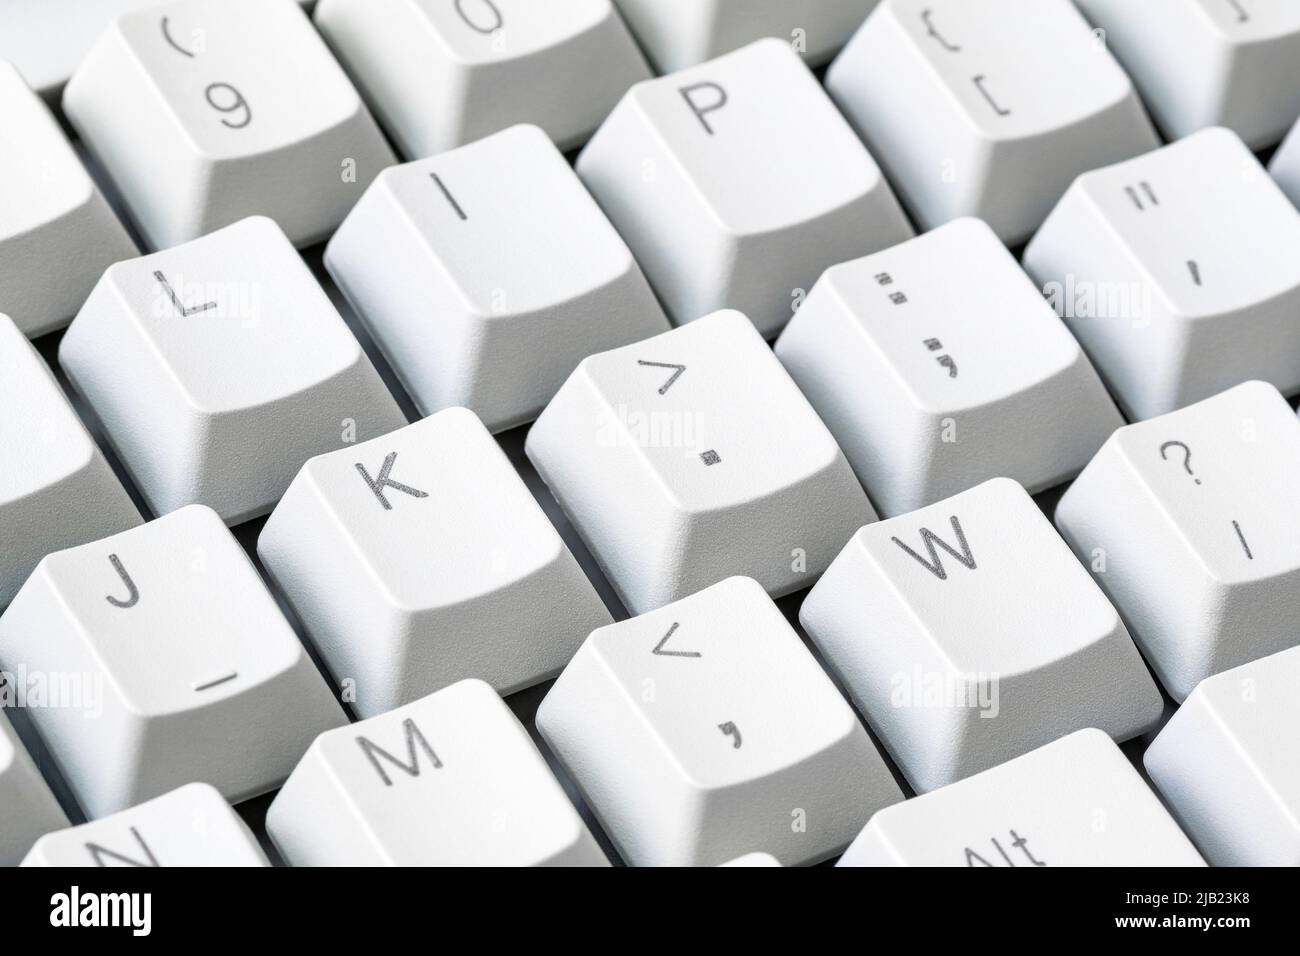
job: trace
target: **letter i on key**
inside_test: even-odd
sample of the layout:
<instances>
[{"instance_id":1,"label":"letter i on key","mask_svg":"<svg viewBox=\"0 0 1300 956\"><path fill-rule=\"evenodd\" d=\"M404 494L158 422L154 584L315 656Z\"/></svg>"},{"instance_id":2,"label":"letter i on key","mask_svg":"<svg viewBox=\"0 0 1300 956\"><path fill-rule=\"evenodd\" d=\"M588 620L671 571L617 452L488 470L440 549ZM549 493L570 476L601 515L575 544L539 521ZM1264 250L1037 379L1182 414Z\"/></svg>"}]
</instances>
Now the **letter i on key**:
<instances>
[{"instance_id":1,"label":"letter i on key","mask_svg":"<svg viewBox=\"0 0 1300 956\"><path fill-rule=\"evenodd\" d=\"M533 420L583 357L667 331L669 324L631 253L552 142L535 126L519 125L447 153L384 170L332 238L325 252L324 263L424 415L459 405L472 409L493 432Z\"/></svg>"},{"instance_id":2,"label":"letter i on key","mask_svg":"<svg viewBox=\"0 0 1300 956\"><path fill-rule=\"evenodd\" d=\"M88 688L82 706L30 708L31 719L89 817L113 813L193 781L209 782L231 801L247 799L279 786L315 735L347 719L243 550L212 509L193 505L122 534L45 557L0 620L0 668L78 675Z\"/></svg>"},{"instance_id":3,"label":"letter i on key","mask_svg":"<svg viewBox=\"0 0 1300 956\"><path fill-rule=\"evenodd\" d=\"M268 810L267 830L282 855L295 866L608 866L608 862L524 728L501 698L485 682L467 679L393 711L318 736Z\"/></svg>"}]
</instances>

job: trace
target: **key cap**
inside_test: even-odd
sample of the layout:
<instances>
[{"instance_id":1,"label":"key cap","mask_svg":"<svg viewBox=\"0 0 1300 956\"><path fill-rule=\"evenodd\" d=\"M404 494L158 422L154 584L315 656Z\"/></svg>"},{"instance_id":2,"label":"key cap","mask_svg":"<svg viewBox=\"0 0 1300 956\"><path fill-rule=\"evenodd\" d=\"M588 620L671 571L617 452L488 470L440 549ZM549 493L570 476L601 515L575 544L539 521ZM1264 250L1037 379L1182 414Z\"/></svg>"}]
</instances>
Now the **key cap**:
<instances>
[{"instance_id":1,"label":"key cap","mask_svg":"<svg viewBox=\"0 0 1300 956\"><path fill-rule=\"evenodd\" d=\"M604 866L610 865L523 727L493 689L481 680L463 680L396 710L318 736L268 810L266 827L281 854L294 866Z\"/></svg>"},{"instance_id":2,"label":"key cap","mask_svg":"<svg viewBox=\"0 0 1300 956\"><path fill-rule=\"evenodd\" d=\"M0 7L0 59L7 59L16 66L33 89L54 105L66 82L98 36L118 15L141 8L158 5L158 0L6 0ZM304 8L313 0L302 0Z\"/></svg>"},{"instance_id":3,"label":"key cap","mask_svg":"<svg viewBox=\"0 0 1300 956\"><path fill-rule=\"evenodd\" d=\"M13 322L0 314L0 408L6 410L0 420L0 570L0 609L7 605L31 571L46 554L136 526L141 522L140 515L95 443L67 401L45 363Z\"/></svg>"},{"instance_id":4,"label":"key cap","mask_svg":"<svg viewBox=\"0 0 1300 956\"><path fill-rule=\"evenodd\" d=\"M154 513L164 514L191 503L208 504L232 525L268 512L307 458L402 427L406 420L347 326L278 227L270 219L254 217L177 248L114 265L105 274L61 342L58 359L76 388L85 396Z\"/></svg>"},{"instance_id":5,"label":"key cap","mask_svg":"<svg viewBox=\"0 0 1300 956\"><path fill-rule=\"evenodd\" d=\"M1012 477L1035 493L1073 478L1123 420L1081 349L989 227L980 220L962 218L884 252L832 267L825 273L777 342L775 353L830 428L881 513L892 517L938 501L993 477Z\"/></svg>"},{"instance_id":6,"label":"key cap","mask_svg":"<svg viewBox=\"0 0 1300 956\"><path fill-rule=\"evenodd\" d=\"M315 22L405 156L413 158L432 156L522 122L540 126L565 151L581 146L631 85L650 77L649 69L609 0L568 0L561 4L539 4L531 0L322 0L317 7Z\"/></svg>"},{"instance_id":7,"label":"key cap","mask_svg":"<svg viewBox=\"0 0 1300 956\"><path fill-rule=\"evenodd\" d=\"M725 867L780 867L781 863L768 853L752 852L741 856L719 865Z\"/></svg>"},{"instance_id":8,"label":"key cap","mask_svg":"<svg viewBox=\"0 0 1300 956\"><path fill-rule=\"evenodd\" d=\"M265 867L270 865L252 832L216 789L205 783L191 783L113 815L42 837L23 861L22 866L61 867Z\"/></svg>"},{"instance_id":9,"label":"key cap","mask_svg":"<svg viewBox=\"0 0 1300 956\"><path fill-rule=\"evenodd\" d=\"M831 66L826 77L827 90L879 160L915 220L925 231L962 215L984 218L1007 245L1026 241L1079 173L1154 149L1160 143L1127 77L1068 0L1002 0L974 5L963 0L884 0Z\"/></svg>"},{"instance_id":10,"label":"key cap","mask_svg":"<svg viewBox=\"0 0 1300 956\"><path fill-rule=\"evenodd\" d=\"M586 641L541 704L536 717L540 733L575 780L625 860L635 866L717 865L761 849L787 865L817 862L840 851L876 809L902 799L902 793L857 718L777 608L753 579L731 578L659 610L597 630Z\"/></svg>"},{"instance_id":11,"label":"key cap","mask_svg":"<svg viewBox=\"0 0 1300 956\"><path fill-rule=\"evenodd\" d=\"M1300 866L1300 750L1294 730L1300 723L1300 703L1295 692L1300 685L1300 650L1298 646L1202 680L1144 753L1144 763L1151 778L1209 862L1217 866Z\"/></svg>"},{"instance_id":12,"label":"key cap","mask_svg":"<svg viewBox=\"0 0 1300 956\"><path fill-rule=\"evenodd\" d=\"M68 820L5 715L4 707L0 707L0 805L3 809L3 823L0 827L0 867L16 866L35 842L45 834L68 826ZM0 678L0 703L18 693L11 678L4 676Z\"/></svg>"},{"instance_id":13,"label":"key cap","mask_svg":"<svg viewBox=\"0 0 1300 956\"><path fill-rule=\"evenodd\" d=\"M1275 154L1269 167L1271 175L1295 206L1300 207L1300 121L1295 127Z\"/></svg>"},{"instance_id":14,"label":"key cap","mask_svg":"<svg viewBox=\"0 0 1300 956\"><path fill-rule=\"evenodd\" d=\"M211 509L193 505L130 531L46 557L0 619L0 667L65 674L89 684L98 719L88 719L83 708L59 707L31 708L31 718L87 814L93 818L121 810L195 780L210 783L234 803L278 787L316 735L347 720L238 543Z\"/></svg>"},{"instance_id":15,"label":"key cap","mask_svg":"<svg viewBox=\"0 0 1300 956\"><path fill-rule=\"evenodd\" d=\"M859 530L804 601L799 620L915 790L925 792L987 769L1083 727L1099 727L1121 742L1149 730L1162 715L1162 698L1119 616L1021 486L1009 479L993 479L937 504Z\"/></svg>"},{"instance_id":16,"label":"key cap","mask_svg":"<svg viewBox=\"0 0 1300 956\"><path fill-rule=\"evenodd\" d=\"M1300 215L1234 133L1222 129L1204 131L1138 159L1080 176L1025 252L1023 262L1088 353L1130 420L1153 417L1203 399L1251 378L1269 381L1288 393L1300 390L1300 263L1290 251L1300 246Z\"/></svg>"},{"instance_id":17,"label":"key cap","mask_svg":"<svg viewBox=\"0 0 1300 956\"><path fill-rule=\"evenodd\" d=\"M765 37L782 37L813 66L825 64L848 39L875 6L878 0L721 0L696 0L686 3L657 0L616 0L618 7L660 74L691 67Z\"/></svg>"},{"instance_id":18,"label":"key cap","mask_svg":"<svg viewBox=\"0 0 1300 956\"><path fill-rule=\"evenodd\" d=\"M611 617L574 559L496 442L470 411L450 409L378 439L310 460L304 467L261 533L257 551L339 682L349 681L355 711L373 717L470 676L480 676L506 695L556 675L592 629L609 623Z\"/></svg>"},{"instance_id":19,"label":"key cap","mask_svg":"<svg viewBox=\"0 0 1300 956\"><path fill-rule=\"evenodd\" d=\"M12 66L0 60L0 156L0 300L23 332L34 337L60 328L71 319L105 268L115 261L138 255L134 245L87 173L53 117Z\"/></svg>"},{"instance_id":20,"label":"key cap","mask_svg":"<svg viewBox=\"0 0 1300 956\"><path fill-rule=\"evenodd\" d=\"M1296 81L1294 61L1300 54L1300 8L1288 0L1195 0L1134 3L1123 0L1078 0L1079 9L1104 33L1106 42L1133 78L1145 102L1168 139L1179 139L1206 127L1223 126L1232 129L1255 150L1276 144L1300 113L1300 84Z\"/></svg>"},{"instance_id":21,"label":"key cap","mask_svg":"<svg viewBox=\"0 0 1300 956\"><path fill-rule=\"evenodd\" d=\"M724 311L642 342L585 359L529 432L525 451L633 614L656 608L737 573L753 576L775 597L808 585L822 572L851 531L876 516L836 442L747 319L738 312Z\"/></svg>"},{"instance_id":22,"label":"key cap","mask_svg":"<svg viewBox=\"0 0 1300 956\"><path fill-rule=\"evenodd\" d=\"M1300 426L1286 401L1269 384L1249 382L1185 409L1118 430L1059 501L1056 525L1133 628L1133 635L1170 695L1182 701L1203 678L1300 642L1294 623L1299 606L1300 547L1293 530L1300 522Z\"/></svg>"},{"instance_id":23,"label":"key cap","mask_svg":"<svg viewBox=\"0 0 1300 956\"><path fill-rule=\"evenodd\" d=\"M788 44L769 38L693 68L635 86L613 112L576 161L577 172L631 248L673 321L680 325L722 308L735 308L746 313L765 336L773 337L790 317L794 305L828 265L885 248L912 236L912 230L878 167Z\"/></svg>"},{"instance_id":24,"label":"key cap","mask_svg":"<svg viewBox=\"0 0 1300 956\"><path fill-rule=\"evenodd\" d=\"M437 157L386 169L326 247L325 263L424 415L456 405L472 408L494 432L533 420L583 357L667 331L669 324L632 255L556 148L536 126L517 126Z\"/></svg>"},{"instance_id":25,"label":"key cap","mask_svg":"<svg viewBox=\"0 0 1300 956\"><path fill-rule=\"evenodd\" d=\"M306 246L328 237L380 170L396 161L361 99L293 0L181 0L121 15L101 36L66 86L63 101L65 114L116 188L143 238L152 249L170 248L255 214L273 217L296 245Z\"/></svg>"},{"instance_id":26,"label":"key cap","mask_svg":"<svg viewBox=\"0 0 1300 956\"><path fill-rule=\"evenodd\" d=\"M987 867L1100 866L1205 866L1203 859L1113 741L1099 729L1083 729L969 778L877 812L837 864L842 867L905 866Z\"/></svg>"}]
</instances>

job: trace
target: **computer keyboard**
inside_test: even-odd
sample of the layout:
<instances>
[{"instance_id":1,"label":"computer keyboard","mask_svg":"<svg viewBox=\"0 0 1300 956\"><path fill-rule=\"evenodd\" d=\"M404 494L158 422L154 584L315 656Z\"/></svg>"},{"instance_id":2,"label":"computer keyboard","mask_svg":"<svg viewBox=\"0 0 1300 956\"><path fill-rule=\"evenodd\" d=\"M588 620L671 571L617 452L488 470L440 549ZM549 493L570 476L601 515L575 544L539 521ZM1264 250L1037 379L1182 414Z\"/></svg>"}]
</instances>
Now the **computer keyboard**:
<instances>
[{"instance_id":1,"label":"computer keyboard","mask_svg":"<svg viewBox=\"0 0 1300 956\"><path fill-rule=\"evenodd\" d=\"M1300 865L1300 422L1289 399L1300 386L1300 9L1288 0L563 0L3 0L0 7L0 455L0 865L1102 866Z\"/></svg>"}]
</instances>

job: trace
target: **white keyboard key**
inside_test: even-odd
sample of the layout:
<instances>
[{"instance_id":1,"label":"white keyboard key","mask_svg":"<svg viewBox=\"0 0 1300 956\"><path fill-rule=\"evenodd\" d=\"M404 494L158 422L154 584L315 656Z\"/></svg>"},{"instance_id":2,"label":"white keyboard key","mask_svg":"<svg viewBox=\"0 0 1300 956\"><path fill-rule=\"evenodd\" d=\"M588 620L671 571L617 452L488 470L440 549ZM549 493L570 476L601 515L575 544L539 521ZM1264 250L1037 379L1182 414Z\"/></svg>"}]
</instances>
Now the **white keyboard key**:
<instances>
[{"instance_id":1,"label":"white keyboard key","mask_svg":"<svg viewBox=\"0 0 1300 956\"><path fill-rule=\"evenodd\" d=\"M1209 862L1217 866L1300 866L1300 742L1295 731L1300 725L1300 650L1299 646L1202 680L1145 752L1143 761L1151 778Z\"/></svg>"},{"instance_id":2,"label":"white keyboard key","mask_svg":"<svg viewBox=\"0 0 1300 956\"><path fill-rule=\"evenodd\" d=\"M1300 55L1300 6L1291 0L1075 0L1082 11L1105 35L1106 42L1132 77L1154 117L1168 138L1176 140L1206 127L1224 126L1233 130L1255 150L1276 144L1300 113L1300 85L1294 64Z\"/></svg>"},{"instance_id":3,"label":"white keyboard key","mask_svg":"<svg viewBox=\"0 0 1300 956\"><path fill-rule=\"evenodd\" d=\"M136 248L87 173L53 116L11 65L0 60L0 176L0 302L25 333L34 337L62 327L74 315L105 268L116 261L137 255Z\"/></svg>"},{"instance_id":4,"label":"white keyboard key","mask_svg":"<svg viewBox=\"0 0 1300 956\"><path fill-rule=\"evenodd\" d=\"M196 780L211 783L235 803L279 786L317 733L346 722L343 713L239 544L210 509L195 505L101 541L46 557L0 619L0 668L63 673L88 683L95 709L90 720L84 707L29 708L31 718L88 815L99 818Z\"/></svg>"},{"instance_id":5,"label":"white keyboard key","mask_svg":"<svg viewBox=\"0 0 1300 956\"><path fill-rule=\"evenodd\" d=\"M1140 158L1083 175L1075 183L1026 250L1024 263L1090 356L1129 419L1145 419L1195 402L1252 378L1269 381L1288 393L1300 390L1300 257L1300 215L1234 133L1216 128L1202 132Z\"/></svg>"},{"instance_id":6,"label":"white keyboard key","mask_svg":"<svg viewBox=\"0 0 1300 956\"><path fill-rule=\"evenodd\" d=\"M402 427L407 421L352 334L280 229L269 219L254 217L179 247L115 265L108 270L60 343L59 362L98 416L112 444L156 515L193 503L209 505L232 525L269 511L307 458Z\"/></svg>"},{"instance_id":7,"label":"white keyboard key","mask_svg":"<svg viewBox=\"0 0 1300 956\"><path fill-rule=\"evenodd\" d=\"M861 529L806 598L799 615L802 624L916 791L928 791L994 766L1075 730L1096 726L1122 741L1149 730L1162 715L1162 698L1120 618L1022 487L1008 479L994 479L935 505Z\"/></svg>"},{"instance_id":8,"label":"white keyboard key","mask_svg":"<svg viewBox=\"0 0 1300 956\"><path fill-rule=\"evenodd\" d=\"M327 238L378 172L396 160L354 88L293 0L180 0L122 15L101 36L67 85L62 105L69 120L112 181L145 241L155 250L177 245L254 214L273 217L296 245L307 245Z\"/></svg>"},{"instance_id":9,"label":"white keyboard key","mask_svg":"<svg viewBox=\"0 0 1300 956\"><path fill-rule=\"evenodd\" d=\"M694 0L666 3L661 0L616 0L618 7L659 72L666 73L689 67L729 52L766 36L784 39L812 65L824 64L842 47L879 0Z\"/></svg>"},{"instance_id":10,"label":"white keyboard key","mask_svg":"<svg viewBox=\"0 0 1300 956\"><path fill-rule=\"evenodd\" d=\"M382 173L331 240L324 262L424 415L456 405L473 409L494 432L533 420L583 357L666 331L670 326L632 255L554 145L535 126L516 126L438 157L391 168Z\"/></svg>"},{"instance_id":11,"label":"white keyboard key","mask_svg":"<svg viewBox=\"0 0 1300 956\"><path fill-rule=\"evenodd\" d=\"M775 597L808 585L821 573L853 530L877 517L842 452L769 348L742 314L727 310L631 346L585 359L529 432L525 451L633 614L648 611L738 573L754 577Z\"/></svg>"},{"instance_id":12,"label":"white keyboard key","mask_svg":"<svg viewBox=\"0 0 1300 956\"><path fill-rule=\"evenodd\" d=\"M610 615L578 565L496 442L470 411L452 408L378 439L310 460L304 467L260 534L258 553L339 682L350 681L354 709L363 716L375 716L467 677L481 677L506 695L558 674L592 629L610 623Z\"/></svg>"},{"instance_id":13,"label":"white keyboard key","mask_svg":"<svg viewBox=\"0 0 1300 956\"><path fill-rule=\"evenodd\" d=\"M731 578L671 605L593 632L548 694L537 713L537 728L576 781L625 860L635 866L717 865L755 851L769 852L786 866L816 862L838 853L878 808L902 799L901 791L852 710L762 588L749 578Z\"/></svg>"},{"instance_id":14,"label":"white keyboard key","mask_svg":"<svg viewBox=\"0 0 1300 956\"><path fill-rule=\"evenodd\" d=\"M1099 729L1084 729L974 776L878 812L836 865L846 867L1051 867L1204 866L1204 861L1115 743Z\"/></svg>"},{"instance_id":15,"label":"white keyboard key","mask_svg":"<svg viewBox=\"0 0 1300 956\"><path fill-rule=\"evenodd\" d=\"M252 832L216 789L205 783L190 783L156 798L101 819L42 837L23 861L22 866L59 867L265 867L270 865Z\"/></svg>"},{"instance_id":16,"label":"white keyboard key","mask_svg":"<svg viewBox=\"0 0 1300 956\"><path fill-rule=\"evenodd\" d=\"M752 852L718 865L725 867L781 867L781 863L770 854L761 852Z\"/></svg>"},{"instance_id":17,"label":"white keyboard key","mask_svg":"<svg viewBox=\"0 0 1300 956\"><path fill-rule=\"evenodd\" d=\"M274 801L267 814L267 829L280 853L294 866L608 866L608 862L521 723L491 687L480 680L464 680L399 709L318 736Z\"/></svg>"},{"instance_id":18,"label":"white keyboard key","mask_svg":"<svg viewBox=\"0 0 1300 956\"><path fill-rule=\"evenodd\" d=\"M577 148L588 138L632 84L649 78L650 70L609 0L566 0L562 4L526 0L320 0L315 16L316 24L401 150L409 158L428 157L522 122L538 125L562 150Z\"/></svg>"},{"instance_id":19,"label":"white keyboard key","mask_svg":"<svg viewBox=\"0 0 1300 956\"><path fill-rule=\"evenodd\" d=\"M879 168L788 44L768 38L699 66L637 85L630 91L577 159L577 172L634 252L673 321L680 325L722 308L736 308L750 317L765 336L774 336L791 316L794 305L827 266L899 243L914 234Z\"/></svg>"},{"instance_id":20,"label":"white keyboard key","mask_svg":"<svg viewBox=\"0 0 1300 956\"><path fill-rule=\"evenodd\" d=\"M9 318L0 314L0 408L5 409L0 421L0 549L0 609L7 604L42 557L47 554L138 525L142 520L132 501L63 394L45 362Z\"/></svg>"},{"instance_id":21,"label":"white keyboard key","mask_svg":"<svg viewBox=\"0 0 1300 956\"><path fill-rule=\"evenodd\" d=\"M940 500L994 477L1011 477L1035 493L1073 478L1123 420L1078 344L989 227L980 220L962 218L884 252L832 267L824 274L776 344L776 354L833 433L882 515L894 516Z\"/></svg>"},{"instance_id":22,"label":"white keyboard key","mask_svg":"<svg viewBox=\"0 0 1300 956\"><path fill-rule=\"evenodd\" d=\"M0 867L16 866L41 835L69 826L67 818L0 707L0 806L3 817L0 821ZM0 679L0 701L17 692L15 688L8 688Z\"/></svg>"},{"instance_id":23,"label":"white keyboard key","mask_svg":"<svg viewBox=\"0 0 1300 956\"><path fill-rule=\"evenodd\" d=\"M1300 524L1300 426L1286 401L1268 384L1252 381L1180 411L1118 430L1059 501L1056 524L1133 629L1133 636L1170 694L1180 701L1205 677L1299 643L1296 594L1300 584L1300 543L1294 531Z\"/></svg>"},{"instance_id":24,"label":"white keyboard key","mask_svg":"<svg viewBox=\"0 0 1300 956\"><path fill-rule=\"evenodd\" d=\"M1009 246L1028 239L1078 173L1153 149L1160 144L1127 77L1068 0L884 0L829 69L826 88L881 163L914 218L925 230L960 216L983 217Z\"/></svg>"},{"instance_id":25,"label":"white keyboard key","mask_svg":"<svg viewBox=\"0 0 1300 956\"><path fill-rule=\"evenodd\" d=\"M31 87L42 96L52 101L56 100L66 82L99 35L120 14L159 4L159 0L5 0L0 6L0 57L15 64ZM301 0L304 7L309 6L312 0Z\"/></svg>"},{"instance_id":26,"label":"white keyboard key","mask_svg":"<svg viewBox=\"0 0 1300 956\"><path fill-rule=\"evenodd\" d=\"M1272 176L1295 206L1300 207L1300 122L1297 123L1289 135L1274 155L1269 167Z\"/></svg>"}]
</instances>

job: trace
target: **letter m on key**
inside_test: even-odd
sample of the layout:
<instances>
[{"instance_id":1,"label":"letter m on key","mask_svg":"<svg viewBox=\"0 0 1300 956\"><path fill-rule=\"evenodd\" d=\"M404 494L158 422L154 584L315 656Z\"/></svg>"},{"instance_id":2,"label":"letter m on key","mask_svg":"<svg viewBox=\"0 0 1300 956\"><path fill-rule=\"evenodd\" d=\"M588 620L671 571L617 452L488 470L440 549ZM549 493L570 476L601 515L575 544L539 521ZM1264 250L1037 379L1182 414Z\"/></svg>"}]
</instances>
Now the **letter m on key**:
<instances>
[{"instance_id":1,"label":"letter m on key","mask_svg":"<svg viewBox=\"0 0 1300 956\"><path fill-rule=\"evenodd\" d=\"M922 543L928 554L928 560L897 537L891 539L895 544L929 571L941 580L947 580L948 573L938 552L940 548L966 568L973 570L977 567L973 554L968 544L958 518L954 515L950 519L960 552L954 548L928 528L922 527L921 532Z\"/></svg>"},{"instance_id":2,"label":"letter m on key","mask_svg":"<svg viewBox=\"0 0 1300 956\"><path fill-rule=\"evenodd\" d=\"M402 724L405 734L407 753L407 760L404 762L362 735L356 738L360 747L386 786L390 787L394 784L381 760L413 777L419 777L421 772L420 753L426 754L432 769L441 769L443 764L418 727L413 719L407 718Z\"/></svg>"}]
</instances>

